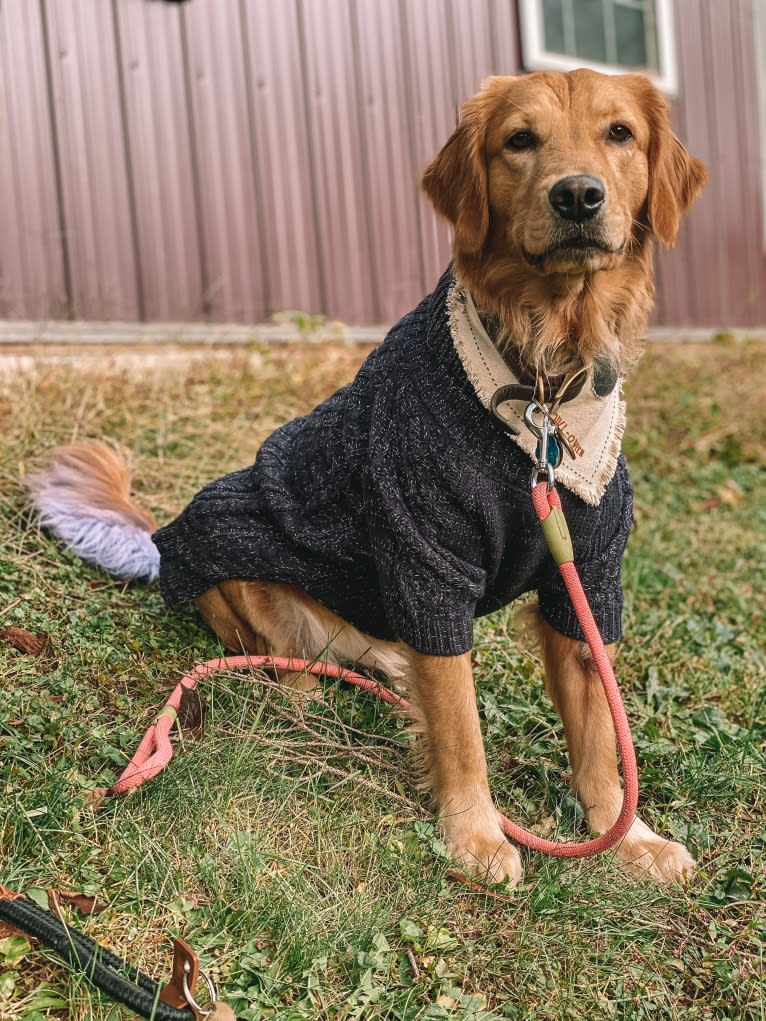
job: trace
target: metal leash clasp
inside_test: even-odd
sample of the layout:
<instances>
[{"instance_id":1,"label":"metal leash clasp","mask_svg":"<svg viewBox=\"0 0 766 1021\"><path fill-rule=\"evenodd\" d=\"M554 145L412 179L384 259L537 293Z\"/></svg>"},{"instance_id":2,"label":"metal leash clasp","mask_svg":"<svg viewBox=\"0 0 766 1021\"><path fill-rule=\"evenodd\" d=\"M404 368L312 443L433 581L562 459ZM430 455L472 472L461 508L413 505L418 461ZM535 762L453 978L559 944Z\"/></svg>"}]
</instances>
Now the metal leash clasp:
<instances>
[{"instance_id":1,"label":"metal leash clasp","mask_svg":"<svg viewBox=\"0 0 766 1021\"><path fill-rule=\"evenodd\" d=\"M563 456L562 446L559 440L557 427L551 416L551 411L546 404L534 399L527 406L524 413L524 421L527 427L538 440L535 453L536 463L532 471L531 484L533 488L544 478L550 491L555 486L555 470L561 463ZM536 413L541 417L539 422L535 420Z\"/></svg>"}]
</instances>

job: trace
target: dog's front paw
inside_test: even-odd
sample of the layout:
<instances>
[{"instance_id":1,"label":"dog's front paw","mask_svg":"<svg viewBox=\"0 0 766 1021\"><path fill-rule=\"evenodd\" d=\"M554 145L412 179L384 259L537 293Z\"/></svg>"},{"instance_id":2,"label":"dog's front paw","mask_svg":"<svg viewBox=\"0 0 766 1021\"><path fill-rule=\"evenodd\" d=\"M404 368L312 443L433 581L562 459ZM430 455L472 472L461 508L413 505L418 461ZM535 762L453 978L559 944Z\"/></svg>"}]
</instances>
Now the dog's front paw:
<instances>
[{"instance_id":1,"label":"dog's front paw","mask_svg":"<svg viewBox=\"0 0 766 1021\"><path fill-rule=\"evenodd\" d=\"M629 871L638 876L649 877L661 883L682 882L690 878L696 867L696 863L685 846L677 842L667 840L654 832L639 819L636 819L628 833L616 850L616 856Z\"/></svg>"},{"instance_id":2,"label":"dog's front paw","mask_svg":"<svg viewBox=\"0 0 766 1021\"><path fill-rule=\"evenodd\" d=\"M452 819L442 823L446 842L451 855L465 870L475 877L489 883L505 882L510 888L518 885L523 879L523 868L518 850L508 841L499 824L485 821L483 825L463 818L458 820Z\"/></svg>"}]
</instances>

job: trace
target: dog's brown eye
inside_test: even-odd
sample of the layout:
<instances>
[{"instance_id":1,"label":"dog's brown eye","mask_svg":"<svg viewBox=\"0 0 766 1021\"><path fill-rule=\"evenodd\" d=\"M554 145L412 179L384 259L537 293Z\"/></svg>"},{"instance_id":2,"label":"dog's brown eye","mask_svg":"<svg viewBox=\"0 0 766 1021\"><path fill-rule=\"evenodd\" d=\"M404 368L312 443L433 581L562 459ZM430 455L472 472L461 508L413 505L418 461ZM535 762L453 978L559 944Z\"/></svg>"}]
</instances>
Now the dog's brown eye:
<instances>
[{"instance_id":1,"label":"dog's brown eye","mask_svg":"<svg viewBox=\"0 0 766 1021\"><path fill-rule=\"evenodd\" d=\"M623 143L631 140L633 136L629 128L623 124L618 123L611 126L609 133L609 139L618 142Z\"/></svg>"},{"instance_id":2,"label":"dog's brown eye","mask_svg":"<svg viewBox=\"0 0 766 1021\"><path fill-rule=\"evenodd\" d=\"M528 149L534 146L536 139L533 133L529 131L518 131L512 135L506 140L505 147L511 149L518 151Z\"/></svg>"}]
</instances>

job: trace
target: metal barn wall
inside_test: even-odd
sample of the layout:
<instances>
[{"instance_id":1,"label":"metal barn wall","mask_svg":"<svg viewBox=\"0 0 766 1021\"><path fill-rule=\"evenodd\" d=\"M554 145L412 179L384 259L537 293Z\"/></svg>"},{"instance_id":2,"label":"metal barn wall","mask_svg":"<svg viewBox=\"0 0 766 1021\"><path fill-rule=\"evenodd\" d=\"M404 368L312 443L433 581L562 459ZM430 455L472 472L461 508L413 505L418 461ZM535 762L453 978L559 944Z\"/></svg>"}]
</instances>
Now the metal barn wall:
<instances>
[{"instance_id":1,"label":"metal barn wall","mask_svg":"<svg viewBox=\"0 0 766 1021\"><path fill-rule=\"evenodd\" d=\"M45 318L255 321L285 307L318 312L353 323L393 321L432 286L449 255L449 235L418 191L419 173L454 127L456 106L490 73L515 73L521 66L514 0L193 0L180 6L142 0L2 0L0 15L0 314L8 318ZM660 258L657 321L673 325L766 323L766 262L762 246L752 0L676 0L682 92L676 111L678 128L693 152L707 162L714 180L687 224L676 252Z\"/></svg>"},{"instance_id":2,"label":"metal barn wall","mask_svg":"<svg viewBox=\"0 0 766 1021\"><path fill-rule=\"evenodd\" d=\"M764 196L761 189L760 160L766 158L766 139L759 139L754 6L762 0L676 0L676 44L680 75L680 96L674 107L675 128L691 152L706 164L711 179L682 230L676 250L660 256L656 321L670 324L766 325L766 252L763 241Z\"/></svg>"}]
</instances>

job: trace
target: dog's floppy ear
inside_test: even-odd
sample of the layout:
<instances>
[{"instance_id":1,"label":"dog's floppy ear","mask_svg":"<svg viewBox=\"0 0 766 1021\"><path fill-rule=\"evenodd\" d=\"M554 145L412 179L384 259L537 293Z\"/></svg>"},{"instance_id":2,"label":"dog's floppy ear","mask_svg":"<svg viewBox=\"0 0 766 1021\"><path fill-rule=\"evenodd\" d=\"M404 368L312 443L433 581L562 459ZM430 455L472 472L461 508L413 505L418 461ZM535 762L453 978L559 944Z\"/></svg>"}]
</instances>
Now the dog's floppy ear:
<instances>
[{"instance_id":1,"label":"dog's floppy ear","mask_svg":"<svg viewBox=\"0 0 766 1021\"><path fill-rule=\"evenodd\" d=\"M486 114L486 95L480 93L464 103L461 108L459 125L439 153L423 173L422 186L437 211L453 224L456 249L468 254L480 251L486 239L489 227L489 211L487 169L485 150Z\"/></svg>"},{"instance_id":2,"label":"dog's floppy ear","mask_svg":"<svg viewBox=\"0 0 766 1021\"><path fill-rule=\"evenodd\" d=\"M648 156L649 166L649 179L647 201L647 217L652 231L659 241L667 247L674 246L681 219L688 211L708 179L707 171L701 162L689 154L670 126L667 104L663 96L646 81L645 108L650 120L651 134Z\"/></svg>"}]
</instances>

